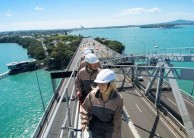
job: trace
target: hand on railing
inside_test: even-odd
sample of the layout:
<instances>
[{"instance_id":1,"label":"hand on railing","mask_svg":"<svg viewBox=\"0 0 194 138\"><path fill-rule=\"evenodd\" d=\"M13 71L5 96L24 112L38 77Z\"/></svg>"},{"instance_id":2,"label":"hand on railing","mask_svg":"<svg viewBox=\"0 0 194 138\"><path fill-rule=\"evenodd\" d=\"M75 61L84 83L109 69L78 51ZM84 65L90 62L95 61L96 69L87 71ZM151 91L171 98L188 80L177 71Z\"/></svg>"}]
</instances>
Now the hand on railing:
<instances>
[{"instance_id":1,"label":"hand on railing","mask_svg":"<svg viewBox=\"0 0 194 138\"><path fill-rule=\"evenodd\" d=\"M86 128L86 125L81 125L81 129L83 132Z\"/></svg>"},{"instance_id":2,"label":"hand on railing","mask_svg":"<svg viewBox=\"0 0 194 138\"><path fill-rule=\"evenodd\" d=\"M75 128L67 126L63 126L65 127L61 127L61 129L65 129L71 131L82 131L82 129Z\"/></svg>"},{"instance_id":3,"label":"hand on railing","mask_svg":"<svg viewBox=\"0 0 194 138\"><path fill-rule=\"evenodd\" d=\"M75 96L72 96L70 100L72 101L77 100L79 100L80 103L83 103L82 95L80 91L78 91Z\"/></svg>"},{"instance_id":4,"label":"hand on railing","mask_svg":"<svg viewBox=\"0 0 194 138\"><path fill-rule=\"evenodd\" d=\"M82 99L82 95L80 91L77 91L76 95L79 101L80 100Z\"/></svg>"},{"instance_id":5,"label":"hand on railing","mask_svg":"<svg viewBox=\"0 0 194 138\"><path fill-rule=\"evenodd\" d=\"M77 96L73 96L69 99L72 101L74 101L78 99Z\"/></svg>"},{"instance_id":6,"label":"hand on railing","mask_svg":"<svg viewBox=\"0 0 194 138\"><path fill-rule=\"evenodd\" d=\"M77 91L77 95L76 95L78 98L82 96L81 92L79 91Z\"/></svg>"}]
</instances>

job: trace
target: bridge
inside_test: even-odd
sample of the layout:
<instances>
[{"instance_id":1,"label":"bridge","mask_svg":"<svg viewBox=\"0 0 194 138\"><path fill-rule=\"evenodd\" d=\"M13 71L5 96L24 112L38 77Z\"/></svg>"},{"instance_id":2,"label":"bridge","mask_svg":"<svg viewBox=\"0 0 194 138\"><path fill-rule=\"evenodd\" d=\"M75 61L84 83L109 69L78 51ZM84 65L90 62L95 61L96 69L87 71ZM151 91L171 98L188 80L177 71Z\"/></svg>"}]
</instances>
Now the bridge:
<instances>
[{"instance_id":1,"label":"bridge","mask_svg":"<svg viewBox=\"0 0 194 138\"><path fill-rule=\"evenodd\" d=\"M69 66L64 70L55 72L51 72L51 76L53 89L53 96L33 136L33 137L56 138L72 138L77 137L88 138L90 133L88 131L80 132L79 113L79 101L74 97L75 93L75 88L74 84L75 78L80 61L83 47L91 47L94 49L94 53L99 57L100 61L103 65L103 68L111 68L116 74L116 81L118 85L118 90L122 95L124 100L124 104L122 118L122 138L140 138L151 137L149 138L159 137L157 138L166 137L174 138L185 137L193 138L194 132L193 128L194 116L194 98L180 89L176 81L177 79L186 80L194 80L194 75L189 75L194 73L194 68L179 68L171 66L173 62L194 62L194 56L191 52L192 48L187 48L183 50L185 52L177 53L170 53L165 51L165 53L159 52L151 52L151 54L134 55L128 56L123 56L105 46L90 38L83 38L82 42L70 62ZM144 79L139 79L141 75ZM59 79L61 83L57 83Z\"/></svg>"}]
</instances>

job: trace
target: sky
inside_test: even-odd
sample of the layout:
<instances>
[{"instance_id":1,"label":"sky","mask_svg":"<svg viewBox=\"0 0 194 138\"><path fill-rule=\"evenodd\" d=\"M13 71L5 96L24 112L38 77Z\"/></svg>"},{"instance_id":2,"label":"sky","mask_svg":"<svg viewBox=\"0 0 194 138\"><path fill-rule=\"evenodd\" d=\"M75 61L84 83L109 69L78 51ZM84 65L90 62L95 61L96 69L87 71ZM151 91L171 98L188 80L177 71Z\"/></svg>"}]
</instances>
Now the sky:
<instances>
[{"instance_id":1,"label":"sky","mask_svg":"<svg viewBox=\"0 0 194 138\"><path fill-rule=\"evenodd\" d=\"M154 23L158 23L172 21L180 19L189 20L194 20L194 0L0 0L0 32L6 31L27 30L34 30L57 29L68 29L84 27L102 27L111 26L134 25L138 25Z\"/></svg>"}]
</instances>

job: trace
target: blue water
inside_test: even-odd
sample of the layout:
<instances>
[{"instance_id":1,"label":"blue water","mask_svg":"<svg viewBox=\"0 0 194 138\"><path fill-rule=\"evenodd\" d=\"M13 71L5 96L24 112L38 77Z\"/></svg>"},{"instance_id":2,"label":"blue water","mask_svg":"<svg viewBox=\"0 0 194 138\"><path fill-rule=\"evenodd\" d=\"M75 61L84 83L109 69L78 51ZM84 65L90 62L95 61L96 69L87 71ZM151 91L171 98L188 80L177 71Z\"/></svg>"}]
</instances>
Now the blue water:
<instances>
[{"instance_id":1,"label":"blue water","mask_svg":"<svg viewBox=\"0 0 194 138\"><path fill-rule=\"evenodd\" d=\"M81 34L81 35L86 37L90 36L93 38L97 37L106 38L113 40L117 40L121 42L125 45L125 54L129 55L132 54L140 54L145 53L142 51L146 51L146 53L150 53L150 51L153 51L158 50L164 48L164 49L169 48L179 48L190 47L194 47L194 26L179 26L176 28L167 29L163 28L164 29L158 28L133 28L135 27L129 28L122 28L100 29L96 29L84 30L74 31L70 34L78 35ZM188 93L192 93L193 85L194 85L194 81L192 81L178 80L178 83L181 89L182 89ZM194 63L174 63L174 66L179 67L190 67L194 68ZM155 47L157 44L158 48L156 49Z\"/></svg>"},{"instance_id":2,"label":"blue water","mask_svg":"<svg viewBox=\"0 0 194 138\"><path fill-rule=\"evenodd\" d=\"M28 72L15 75L11 75L0 80L0 138L15 137L31 137L36 128L36 127L42 116L44 112L43 110L43 106L41 102L40 92L42 92L44 102L45 106L49 104L48 103L52 95L52 90L50 76L49 72L42 70ZM15 61L28 60L27 51L20 46L16 44L0 44L0 68L1 73L7 71L6 63ZM36 72L39 82L41 91L39 91L38 82L37 83Z\"/></svg>"},{"instance_id":3,"label":"blue water","mask_svg":"<svg viewBox=\"0 0 194 138\"><path fill-rule=\"evenodd\" d=\"M27 50L23 48L17 44L13 43L1 43L0 46L0 74L4 72L8 71L6 64L12 62L16 61L14 62L16 62L24 60L28 60L29 59L27 54Z\"/></svg>"},{"instance_id":4,"label":"blue water","mask_svg":"<svg viewBox=\"0 0 194 138\"><path fill-rule=\"evenodd\" d=\"M38 88L38 84L36 76L35 71L10 76L0 79L0 138L15 137L31 137L35 129L43 114L43 108L40 97L40 92ZM132 28L123 28L101 29L96 29L76 31L72 32L72 34L82 34L83 36L100 37L108 38L112 40L117 40L123 43L126 47L125 52L127 54L136 53L140 53L143 51L154 50L156 44L160 48L166 48L189 47L194 47L194 30L194 26L182 26L181 28L169 29L164 29L154 28L150 29ZM0 44L0 73L7 71L6 63L15 61L28 60L27 51L20 46L16 44ZM42 70L38 70L37 73L38 78L45 105L47 105L52 95L53 95L52 90L50 77L49 72ZM178 81L180 88L190 93L191 93L192 88L194 81ZM176 66L194 67L194 63L176 63Z\"/></svg>"},{"instance_id":5,"label":"blue water","mask_svg":"<svg viewBox=\"0 0 194 138\"><path fill-rule=\"evenodd\" d=\"M151 50L155 49L154 45L158 45L158 48L167 48L188 47L194 47L194 36L194 26L180 26L180 28L165 29L155 28L137 28L131 27L133 28L121 28L101 29L82 30L73 32L71 33L76 35L80 34L84 36L89 36L94 37L92 38L99 37L108 38L112 40L117 40L121 42L125 45L125 53L128 54L142 52L145 48L145 51Z\"/></svg>"}]
</instances>

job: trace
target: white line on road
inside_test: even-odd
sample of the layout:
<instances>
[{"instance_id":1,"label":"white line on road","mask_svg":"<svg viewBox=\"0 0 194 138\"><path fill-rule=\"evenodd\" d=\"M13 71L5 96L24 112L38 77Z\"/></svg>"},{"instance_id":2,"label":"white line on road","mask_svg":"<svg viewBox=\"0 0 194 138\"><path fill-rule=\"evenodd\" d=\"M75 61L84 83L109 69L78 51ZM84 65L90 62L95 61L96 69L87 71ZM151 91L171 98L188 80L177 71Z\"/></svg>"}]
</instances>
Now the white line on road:
<instances>
[{"instance_id":1,"label":"white line on road","mask_svg":"<svg viewBox=\"0 0 194 138\"><path fill-rule=\"evenodd\" d=\"M171 100L171 99L167 98L169 101L175 105L177 104L175 103Z\"/></svg>"},{"instance_id":2,"label":"white line on road","mask_svg":"<svg viewBox=\"0 0 194 138\"><path fill-rule=\"evenodd\" d=\"M140 136L138 132L131 119L128 113L127 112L126 108L125 107L124 105L123 107L123 115L128 124L128 126L130 129L134 137L135 138L140 138Z\"/></svg>"},{"instance_id":3,"label":"white line on road","mask_svg":"<svg viewBox=\"0 0 194 138\"><path fill-rule=\"evenodd\" d=\"M136 105L137 107L140 112L142 112L142 111L136 103Z\"/></svg>"},{"instance_id":4,"label":"white line on road","mask_svg":"<svg viewBox=\"0 0 194 138\"><path fill-rule=\"evenodd\" d=\"M160 119L164 124L164 126L165 124L172 133L173 135L174 133L174 136L178 138L176 134L174 132L165 122L161 117ZM151 106L142 96L142 99L150 108L157 116L156 110L155 112L154 109L153 110ZM136 89L135 91L140 97L141 95L139 93L139 91L138 93Z\"/></svg>"}]
</instances>

